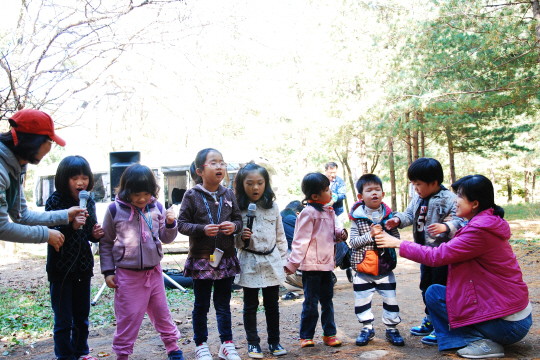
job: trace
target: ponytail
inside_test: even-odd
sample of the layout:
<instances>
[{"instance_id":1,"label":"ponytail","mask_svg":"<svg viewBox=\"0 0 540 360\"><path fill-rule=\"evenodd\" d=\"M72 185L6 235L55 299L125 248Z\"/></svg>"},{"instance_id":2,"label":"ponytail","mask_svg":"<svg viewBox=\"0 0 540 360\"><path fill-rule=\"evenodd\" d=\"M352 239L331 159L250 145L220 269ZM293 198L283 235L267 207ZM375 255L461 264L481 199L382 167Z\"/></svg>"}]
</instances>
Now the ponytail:
<instances>
[{"instance_id":1,"label":"ponytail","mask_svg":"<svg viewBox=\"0 0 540 360\"><path fill-rule=\"evenodd\" d=\"M494 211L493 210L493 214L498 216L502 218L504 218L504 216L505 212L503 208L495 204L491 207Z\"/></svg>"}]
</instances>

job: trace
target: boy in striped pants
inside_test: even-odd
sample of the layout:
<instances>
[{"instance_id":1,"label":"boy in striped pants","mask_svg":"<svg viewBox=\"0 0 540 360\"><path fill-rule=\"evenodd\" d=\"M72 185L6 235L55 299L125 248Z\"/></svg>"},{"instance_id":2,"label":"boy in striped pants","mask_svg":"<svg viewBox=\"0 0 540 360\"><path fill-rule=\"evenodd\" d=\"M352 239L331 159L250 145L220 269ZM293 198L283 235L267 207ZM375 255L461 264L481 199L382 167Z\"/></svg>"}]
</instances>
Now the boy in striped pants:
<instances>
[{"instance_id":1,"label":"boy in striped pants","mask_svg":"<svg viewBox=\"0 0 540 360\"><path fill-rule=\"evenodd\" d=\"M353 205L350 216L352 222L350 238L350 245L352 249L352 266L356 271L353 282L355 297L355 312L359 321L364 326L356 340L356 345L365 346L374 338L375 332L372 324L374 317L371 308L371 304L374 292L377 291L383 298L383 322L386 326L386 339L395 346L404 346L404 341L396 327L401 321L399 314L399 308L396 298L396 283L394 274L391 270L395 267L395 252L381 256L385 252L393 251L393 249L386 249L379 251L376 246L374 236L383 231L381 225L392 216L392 210L382 202L384 194L380 178L372 174L365 174L356 183L359 201ZM395 228L390 231L391 235L399 238L399 232Z\"/></svg>"}]
</instances>

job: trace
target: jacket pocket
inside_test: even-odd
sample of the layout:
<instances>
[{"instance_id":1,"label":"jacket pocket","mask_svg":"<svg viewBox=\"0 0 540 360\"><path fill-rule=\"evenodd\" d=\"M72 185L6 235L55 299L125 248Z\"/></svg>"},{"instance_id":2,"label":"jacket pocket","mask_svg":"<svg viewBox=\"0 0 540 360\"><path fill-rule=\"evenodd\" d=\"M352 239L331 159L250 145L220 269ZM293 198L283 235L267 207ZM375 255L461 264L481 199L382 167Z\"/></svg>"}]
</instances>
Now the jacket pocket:
<instances>
[{"instance_id":1,"label":"jacket pocket","mask_svg":"<svg viewBox=\"0 0 540 360\"><path fill-rule=\"evenodd\" d=\"M377 276L379 275L379 262L378 251L374 250L367 250L364 257L363 261L357 265L357 271L363 273L369 274Z\"/></svg>"},{"instance_id":2,"label":"jacket pocket","mask_svg":"<svg viewBox=\"0 0 540 360\"><path fill-rule=\"evenodd\" d=\"M124 258L125 254L125 246L121 244L118 245L113 247L113 258L116 264L116 265Z\"/></svg>"},{"instance_id":3,"label":"jacket pocket","mask_svg":"<svg viewBox=\"0 0 540 360\"><path fill-rule=\"evenodd\" d=\"M161 241L157 240L159 241L155 241L155 245L156 245L157 252L160 258L164 257L163 256L163 252L162 245Z\"/></svg>"}]
</instances>

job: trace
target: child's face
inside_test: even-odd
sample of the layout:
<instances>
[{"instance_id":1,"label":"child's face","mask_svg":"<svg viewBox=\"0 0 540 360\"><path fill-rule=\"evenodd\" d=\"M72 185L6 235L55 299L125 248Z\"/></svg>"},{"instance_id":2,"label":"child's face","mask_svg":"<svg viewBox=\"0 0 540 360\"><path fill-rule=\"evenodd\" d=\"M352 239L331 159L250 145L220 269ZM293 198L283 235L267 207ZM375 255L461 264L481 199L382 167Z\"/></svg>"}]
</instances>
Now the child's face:
<instances>
[{"instance_id":1,"label":"child's face","mask_svg":"<svg viewBox=\"0 0 540 360\"><path fill-rule=\"evenodd\" d=\"M70 193L74 199L79 200L79 195L80 191L86 190L89 184L89 178L88 176L83 174L79 174L74 176L69 179L69 187Z\"/></svg>"},{"instance_id":2,"label":"child's face","mask_svg":"<svg viewBox=\"0 0 540 360\"><path fill-rule=\"evenodd\" d=\"M210 151L207 155L205 163L203 166L203 170L199 169L196 170L198 175L202 177L203 181L203 184L212 185L217 185L223 180L226 171L227 165L224 161L221 154L214 151Z\"/></svg>"},{"instance_id":3,"label":"child's face","mask_svg":"<svg viewBox=\"0 0 540 360\"><path fill-rule=\"evenodd\" d=\"M138 193L134 193L130 194L130 196L131 204L137 207L142 209L143 208L151 201L152 195L148 192L140 192Z\"/></svg>"},{"instance_id":4,"label":"child's face","mask_svg":"<svg viewBox=\"0 0 540 360\"><path fill-rule=\"evenodd\" d=\"M437 181L434 181L430 183L424 182L419 180L415 180L410 182L413 184L415 190L421 198L426 198L438 192L440 188L440 186Z\"/></svg>"},{"instance_id":5,"label":"child's face","mask_svg":"<svg viewBox=\"0 0 540 360\"><path fill-rule=\"evenodd\" d=\"M265 180L263 176L257 171L250 171L247 175L243 182L244 188L247 195L251 202L257 202L262 196L265 190Z\"/></svg>"},{"instance_id":6,"label":"child's face","mask_svg":"<svg viewBox=\"0 0 540 360\"><path fill-rule=\"evenodd\" d=\"M312 200L318 201L325 204L329 203L332 199L332 191L329 186L326 189L319 194L313 195L312 196Z\"/></svg>"},{"instance_id":7,"label":"child's face","mask_svg":"<svg viewBox=\"0 0 540 360\"><path fill-rule=\"evenodd\" d=\"M385 194L382 189L382 187L378 184L373 183L369 184L369 183L364 186L361 194L358 194L358 199L364 202L367 207L371 209L378 209L380 206L383 198Z\"/></svg>"}]
</instances>

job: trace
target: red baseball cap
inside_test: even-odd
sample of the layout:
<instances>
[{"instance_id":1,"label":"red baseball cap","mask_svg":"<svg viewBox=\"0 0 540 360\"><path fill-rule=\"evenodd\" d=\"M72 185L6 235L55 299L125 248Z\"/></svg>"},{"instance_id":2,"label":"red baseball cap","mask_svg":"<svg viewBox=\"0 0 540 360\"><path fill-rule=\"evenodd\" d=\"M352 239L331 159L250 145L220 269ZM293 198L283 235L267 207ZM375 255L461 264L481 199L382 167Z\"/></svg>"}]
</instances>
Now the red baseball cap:
<instances>
[{"instance_id":1,"label":"red baseball cap","mask_svg":"<svg viewBox=\"0 0 540 360\"><path fill-rule=\"evenodd\" d=\"M54 124L52 119L49 115L42 111L33 109L24 109L15 113L10 119L14 121L17 125L16 127L12 127L11 131L14 139L14 143L16 146L18 142L16 132L44 135L47 135L60 146L65 146L66 144L65 140L56 135L54 129Z\"/></svg>"}]
</instances>

